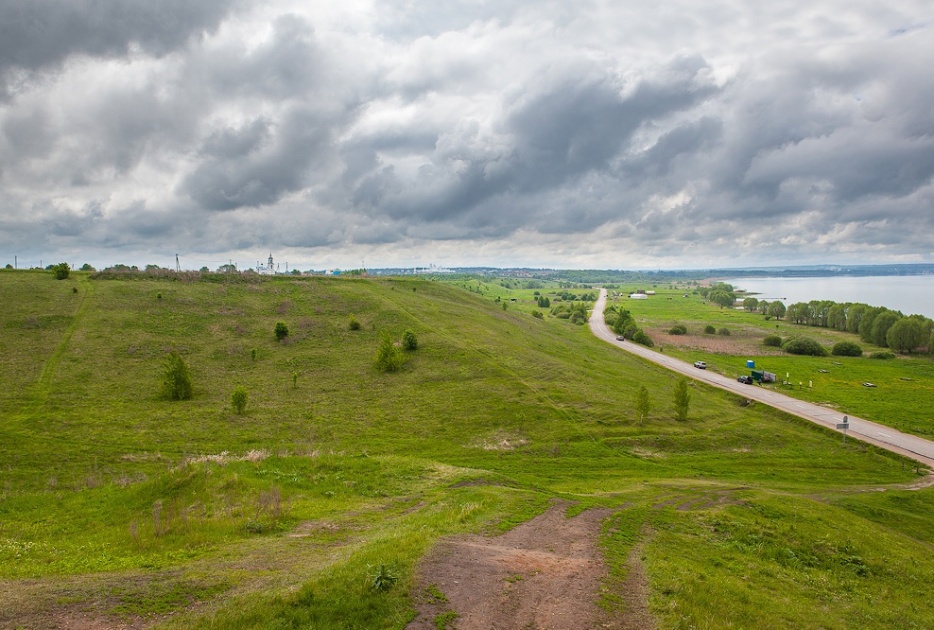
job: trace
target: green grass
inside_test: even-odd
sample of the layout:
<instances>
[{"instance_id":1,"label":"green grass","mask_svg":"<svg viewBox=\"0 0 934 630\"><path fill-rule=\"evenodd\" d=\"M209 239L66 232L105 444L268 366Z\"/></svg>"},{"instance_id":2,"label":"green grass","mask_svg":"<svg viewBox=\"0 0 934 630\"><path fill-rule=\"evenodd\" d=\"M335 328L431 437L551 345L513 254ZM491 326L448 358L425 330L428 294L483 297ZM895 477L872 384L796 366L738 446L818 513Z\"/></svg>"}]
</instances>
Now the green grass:
<instances>
[{"instance_id":1,"label":"green grass","mask_svg":"<svg viewBox=\"0 0 934 630\"><path fill-rule=\"evenodd\" d=\"M417 562L443 536L467 532L499 533L544 510L553 496L615 509L602 538L609 567L603 606L618 612L628 553L640 543L651 588L651 607L662 627L787 627L827 618L827 627L925 627L934 607L918 592L933 571L931 490L859 492L918 479L907 462L760 405L742 407L736 396L695 384L687 423L676 421L671 392L675 376L594 339L585 326L532 317L532 291L473 281L466 288L418 279L277 278L254 282L91 279L81 272L60 283L47 273L0 271L0 366L7 386L0 396L0 587L11 602L0 614L0 626L28 625L54 611L80 610L109 619L141 618L167 628L402 628L411 616ZM191 368L195 396L188 402L160 398L162 361L170 350L179 351ZM399 373L376 370L376 349L384 332L399 342L407 329L420 341ZM827 373L838 389L859 376L845 359ZM653 409L642 426L635 411L636 391L645 384ZM250 402L241 416L230 409L230 395L236 385L246 388ZM370 588L376 566L399 578L383 591ZM289 325L290 337L278 343L273 330L279 320ZM921 370L906 384L930 385ZM362 324L350 331L350 313Z\"/></svg>"}]
</instances>

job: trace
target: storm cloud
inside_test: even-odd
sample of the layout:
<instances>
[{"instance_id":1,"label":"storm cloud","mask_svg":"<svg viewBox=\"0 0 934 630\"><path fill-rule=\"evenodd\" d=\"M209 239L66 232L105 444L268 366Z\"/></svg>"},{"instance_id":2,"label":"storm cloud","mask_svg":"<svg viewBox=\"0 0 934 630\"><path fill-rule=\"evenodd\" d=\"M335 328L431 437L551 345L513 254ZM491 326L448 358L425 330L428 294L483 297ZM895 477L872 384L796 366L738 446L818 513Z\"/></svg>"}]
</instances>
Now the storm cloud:
<instances>
[{"instance_id":1,"label":"storm cloud","mask_svg":"<svg viewBox=\"0 0 934 630\"><path fill-rule=\"evenodd\" d=\"M934 15L923 1L902 0L870 8L829 0L758 6L726 0L711 3L671 2L651 7L555 2L305 2L242 0L139 2L0 0L0 252L23 261L164 263L177 252L192 267L235 260L248 267L271 251L294 266L405 266L417 264L639 268L934 260L934 44L930 24Z\"/></svg>"}]
</instances>

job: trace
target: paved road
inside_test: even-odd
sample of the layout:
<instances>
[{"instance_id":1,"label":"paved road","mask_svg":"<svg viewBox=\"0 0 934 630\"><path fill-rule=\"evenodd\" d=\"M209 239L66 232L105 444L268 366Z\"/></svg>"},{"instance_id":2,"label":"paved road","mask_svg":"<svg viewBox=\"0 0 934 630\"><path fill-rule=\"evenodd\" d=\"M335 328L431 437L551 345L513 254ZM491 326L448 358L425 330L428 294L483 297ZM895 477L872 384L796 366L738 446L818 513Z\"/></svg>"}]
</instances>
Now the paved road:
<instances>
[{"instance_id":1,"label":"paved road","mask_svg":"<svg viewBox=\"0 0 934 630\"><path fill-rule=\"evenodd\" d=\"M695 368L690 364L634 343L617 341L616 336L605 324L603 313L606 301L606 289L601 291L590 320L590 328L598 338L669 369L752 400L758 401L836 431L837 423L842 423L843 415L831 409L796 399L760 386L743 384L731 378L706 370ZM846 437L857 439L905 456L934 468L934 442L915 436L902 433L895 429L850 415Z\"/></svg>"}]
</instances>

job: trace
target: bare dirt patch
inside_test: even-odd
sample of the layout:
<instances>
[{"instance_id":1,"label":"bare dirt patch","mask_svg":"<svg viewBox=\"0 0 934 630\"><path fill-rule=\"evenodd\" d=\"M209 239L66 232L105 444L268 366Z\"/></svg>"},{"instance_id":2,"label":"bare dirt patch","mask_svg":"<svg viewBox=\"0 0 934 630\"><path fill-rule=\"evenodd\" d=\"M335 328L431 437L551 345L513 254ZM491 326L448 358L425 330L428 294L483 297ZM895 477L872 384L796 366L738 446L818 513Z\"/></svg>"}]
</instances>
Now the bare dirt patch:
<instances>
[{"instance_id":1,"label":"bare dirt patch","mask_svg":"<svg viewBox=\"0 0 934 630\"><path fill-rule=\"evenodd\" d=\"M626 625L624 619L611 617L597 605L600 583L606 572L597 544L602 522L612 511L592 509L568 519L565 514L569 503L557 502L541 515L498 537L469 536L445 541L430 554L420 568L417 589L417 617L407 626L407 630L433 630L439 626L463 630L559 630L617 629L642 626Z\"/></svg>"}]
</instances>

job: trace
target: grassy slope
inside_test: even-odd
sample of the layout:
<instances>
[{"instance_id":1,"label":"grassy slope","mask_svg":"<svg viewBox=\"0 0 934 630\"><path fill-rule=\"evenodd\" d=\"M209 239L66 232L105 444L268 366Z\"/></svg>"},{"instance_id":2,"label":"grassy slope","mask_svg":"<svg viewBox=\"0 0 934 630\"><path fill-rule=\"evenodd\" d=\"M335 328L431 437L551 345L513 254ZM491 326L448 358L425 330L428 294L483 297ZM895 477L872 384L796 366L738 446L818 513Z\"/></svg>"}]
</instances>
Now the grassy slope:
<instances>
[{"instance_id":1,"label":"grassy slope","mask_svg":"<svg viewBox=\"0 0 934 630\"><path fill-rule=\"evenodd\" d=\"M417 559L441 536L460 531L499 530L528 517L558 494L589 504L625 506L606 535L607 558L615 569L605 604L612 607L630 546L643 539L654 609L665 627L802 626L819 616L827 627L930 625L934 608L918 591L932 578L930 490L864 494L852 490L916 478L905 463L760 406L742 407L726 393L695 386L689 423L674 422L670 392L674 376L593 340L585 328L535 318L447 285L415 280L279 279L257 283L87 280L82 274L58 283L47 274L0 273L0 351L4 381L13 384L0 393L0 590L13 605L0 625L71 605L97 614L151 617L173 626L266 627L275 618L284 627L401 627L409 613L408 591ZM195 400L172 403L158 398L160 361L174 347L186 357L194 374ZM401 373L386 375L372 369L380 333L400 338L406 328L417 333L420 346ZM388 564L402 584L382 595L367 589L367 577L379 564ZM634 422L634 396L639 384L647 385L654 408L645 427ZM238 383L250 392L247 413L237 417L229 408L229 395ZM281 319L293 332L286 343L276 343L272 329ZM347 329L351 312L363 325L359 332Z\"/></svg>"}]
</instances>

